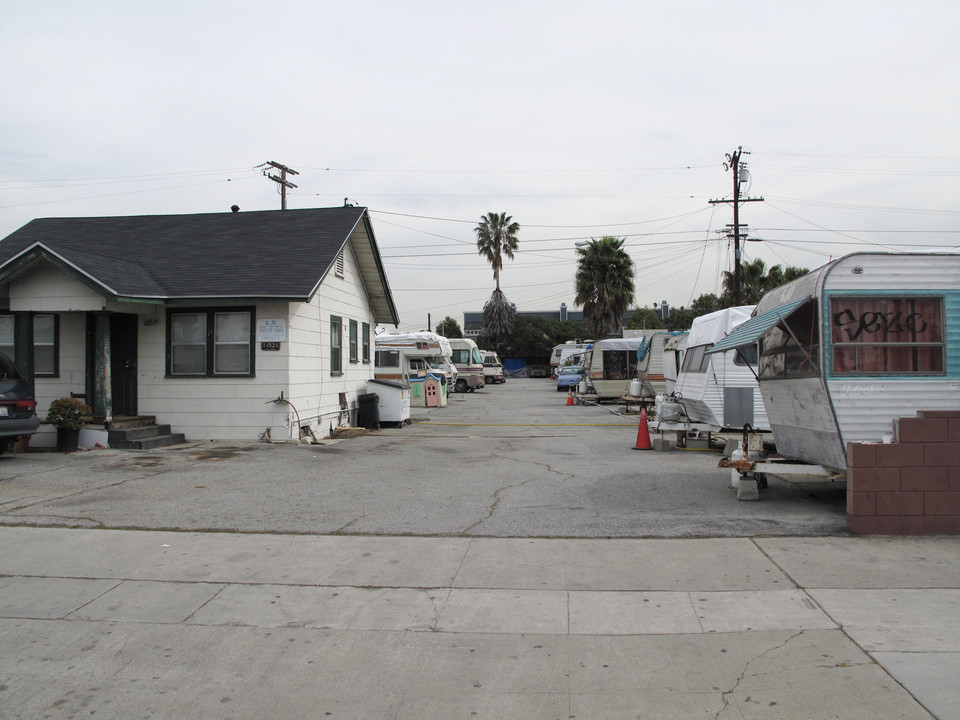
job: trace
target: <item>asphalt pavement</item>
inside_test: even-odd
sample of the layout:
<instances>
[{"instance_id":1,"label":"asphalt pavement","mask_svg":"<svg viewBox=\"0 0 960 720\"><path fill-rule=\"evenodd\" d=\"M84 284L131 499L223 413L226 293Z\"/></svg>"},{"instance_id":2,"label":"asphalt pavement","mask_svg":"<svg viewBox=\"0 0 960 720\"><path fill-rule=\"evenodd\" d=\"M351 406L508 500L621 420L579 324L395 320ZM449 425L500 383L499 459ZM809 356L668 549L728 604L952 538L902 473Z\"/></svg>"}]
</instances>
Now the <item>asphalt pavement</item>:
<instances>
[{"instance_id":1,"label":"asphalt pavement","mask_svg":"<svg viewBox=\"0 0 960 720\"><path fill-rule=\"evenodd\" d=\"M308 446L205 442L146 452L102 450L66 455L38 453L0 456L0 718L567 718L960 718L960 541L956 538L862 538L845 532L843 489L771 485L757 502L739 502L713 452L634 450L638 419L610 406L567 406L546 380L513 381L452 399L446 408L415 409L416 424Z\"/></svg>"}]
</instances>

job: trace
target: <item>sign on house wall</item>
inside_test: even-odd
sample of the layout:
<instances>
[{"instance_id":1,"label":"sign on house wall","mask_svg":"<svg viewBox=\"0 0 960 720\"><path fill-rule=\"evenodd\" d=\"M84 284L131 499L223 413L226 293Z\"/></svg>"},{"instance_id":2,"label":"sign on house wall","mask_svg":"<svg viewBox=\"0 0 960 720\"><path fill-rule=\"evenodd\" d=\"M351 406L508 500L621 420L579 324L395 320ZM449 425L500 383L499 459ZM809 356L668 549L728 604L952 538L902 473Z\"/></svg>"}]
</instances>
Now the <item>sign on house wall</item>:
<instances>
[{"instance_id":1,"label":"sign on house wall","mask_svg":"<svg viewBox=\"0 0 960 720\"><path fill-rule=\"evenodd\" d=\"M278 319L262 319L257 319L256 338L261 345L261 350L280 350L280 343L286 341L286 320L282 318Z\"/></svg>"}]
</instances>

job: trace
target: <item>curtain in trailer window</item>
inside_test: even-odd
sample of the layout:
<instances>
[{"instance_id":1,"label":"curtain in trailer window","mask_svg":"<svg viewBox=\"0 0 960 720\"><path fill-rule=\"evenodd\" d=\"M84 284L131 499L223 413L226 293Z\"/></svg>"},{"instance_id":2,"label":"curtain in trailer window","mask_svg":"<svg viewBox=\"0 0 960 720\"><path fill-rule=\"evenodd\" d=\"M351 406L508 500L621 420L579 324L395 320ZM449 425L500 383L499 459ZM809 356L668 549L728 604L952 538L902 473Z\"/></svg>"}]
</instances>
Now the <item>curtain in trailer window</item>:
<instances>
[{"instance_id":1,"label":"curtain in trailer window","mask_svg":"<svg viewBox=\"0 0 960 720\"><path fill-rule=\"evenodd\" d=\"M938 374L944 372L943 297L834 297L831 304L832 371L837 374Z\"/></svg>"},{"instance_id":2,"label":"curtain in trailer window","mask_svg":"<svg viewBox=\"0 0 960 720\"><path fill-rule=\"evenodd\" d=\"M178 375L201 375L206 373L206 313L179 313L171 316L171 374Z\"/></svg>"},{"instance_id":3,"label":"curtain in trailer window","mask_svg":"<svg viewBox=\"0 0 960 720\"><path fill-rule=\"evenodd\" d=\"M217 312L215 316L214 355L214 374L246 374L250 372L250 343L251 325L249 312Z\"/></svg>"}]
</instances>

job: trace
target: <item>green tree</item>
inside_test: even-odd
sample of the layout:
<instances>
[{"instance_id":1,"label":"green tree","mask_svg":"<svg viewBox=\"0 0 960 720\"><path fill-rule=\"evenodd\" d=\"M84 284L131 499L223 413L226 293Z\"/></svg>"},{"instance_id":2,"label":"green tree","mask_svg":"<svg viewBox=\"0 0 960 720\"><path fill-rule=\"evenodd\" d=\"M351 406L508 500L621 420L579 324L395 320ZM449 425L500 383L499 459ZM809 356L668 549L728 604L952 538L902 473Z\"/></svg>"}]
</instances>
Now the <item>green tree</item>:
<instances>
[{"instance_id":1,"label":"green tree","mask_svg":"<svg viewBox=\"0 0 960 720\"><path fill-rule=\"evenodd\" d=\"M495 340L512 332L516 316L515 309L501 290L499 281L504 255L512 260L518 247L518 238L519 224L504 212L491 212L482 216L479 224L475 228L478 252L482 256L492 265L495 283L495 289L483 309L483 329L482 334Z\"/></svg>"},{"instance_id":2,"label":"green tree","mask_svg":"<svg viewBox=\"0 0 960 720\"><path fill-rule=\"evenodd\" d=\"M623 315L634 299L634 264L628 253L623 249L624 239L606 236L599 239L593 239L577 248L578 266L575 278L575 303L583 307L584 317L591 336L598 339L619 333Z\"/></svg>"},{"instance_id":3,"label":"green tree","mask_svg":"<svg viewBox=\"0 0 960 720\"><path fill-rule=\"evenodd\" d=\"M743 305L756 305L763 295L770 290L791 281L808 273L808 269L792 266L788 266L785 270L778 264L767 269L763 260L758 258L753 261L741 264L741 293L740 300ZM723 276L723 294L721 298L722 307L732 307L734 300L734 272L724 271Z\"/></svg>"},{"instance_id":4,"label":"green tree","mask_svg":"<svg viewBox=\"0 0 960 720\"><path fill-rule=\"evenodd\" d=\"M448 338L464 338L463 332L456 320L449 316L446 316L442 322L436 326L435 332L439 335Z\"/></svg>"},{"instance_id":5,"label":"green tree","mask_svg":"<svg viewBox=\"0 0 960 720\"><path fill-rule=\"evenodd\" d=\"M624 326L628 329L634 330L657 329L662 327L661 320L655 309L646 307L642 308L636 307Z\"/></svg>"},{"instance_id":6,"label":"green tree","mask_svg":"<svg viewBox=\"0 0 960 720\"><path fill-rule=\"evenodd\" d=\"M691 304L690 311L693 317L697 317L711 313L721 309L721 299L712 293L707 294L702 294L695 299Z\"/></svg>"}]
</instances>

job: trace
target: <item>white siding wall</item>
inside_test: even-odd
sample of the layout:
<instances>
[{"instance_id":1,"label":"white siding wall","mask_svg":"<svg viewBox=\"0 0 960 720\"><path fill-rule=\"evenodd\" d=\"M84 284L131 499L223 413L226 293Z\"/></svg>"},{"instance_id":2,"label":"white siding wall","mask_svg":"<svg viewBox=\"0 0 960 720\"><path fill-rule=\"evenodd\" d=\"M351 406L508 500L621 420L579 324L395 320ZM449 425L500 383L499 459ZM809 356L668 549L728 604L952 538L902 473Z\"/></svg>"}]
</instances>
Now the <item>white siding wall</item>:
<instances>
[{"instance_id":1,"label":"white siding wall","mask_svg":"<svg viewBox=\"0 0 960 720\"><path fill-rule=\"evenodd\" d=\"M85 351L86 317L85 313L60 313L59 376L54 378L44 377L36 378L35 389L38 416L43 420L46 416L51 402L57 398L68 397L73 393L83 393L85 389L85 378L86 368ZM56 447L56 431L51 425L41 424L39 432L31 440L31 447L41 448Z\"/></svg>"},{"instance_id":2,"label":"white siding wall","mask_svg":"<svg viewBox=\"0 0 960 720\"><path fill-rule=\"evenodd\" d=\"M14 312L57 312L99 310L103 309L103 298L85 285L65 274L60 270L48 264L44 263L30 268L16 278L10 285L10 309Z\"/></svg>"}]
</instances>

